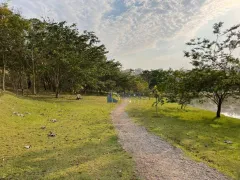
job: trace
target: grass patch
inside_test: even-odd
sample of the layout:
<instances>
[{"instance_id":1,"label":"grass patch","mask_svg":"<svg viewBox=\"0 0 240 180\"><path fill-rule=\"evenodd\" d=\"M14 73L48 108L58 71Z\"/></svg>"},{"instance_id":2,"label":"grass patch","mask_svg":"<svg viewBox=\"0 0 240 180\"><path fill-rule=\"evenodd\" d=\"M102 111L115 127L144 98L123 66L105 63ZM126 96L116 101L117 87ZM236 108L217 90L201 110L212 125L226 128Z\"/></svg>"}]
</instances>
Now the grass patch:
<instances>
[{"instance_id":1,"label":"grass patch","mask_svg":"<svg viewBox=\"0 0 240 180\"><path fill-rule=\"evenodd\" d=\"M156 117L155 111L155 107L151 107L153 100L132 100L127 109L129 116L133 118L137 123L146 127L150 131L184 150L189 155L196 160L204 162L231 177L235 179L240 178L240 120L223 116L219 119L215 119L215 113L213 112L197 109L198 108L189 107L185 110L181 110L179 105L172 103L166 104L160 107L159 108L159 115Z\"/></svg>"},{"instance_id":2,"label":"grass patch","mask_svg":"<svg viewBox=\"0 0 240 180\"><path fill-rule=\"evenodd\" d=\"M121 147L118 143L116 133L110 119L110 113L114 107L114 105L106 103L106 98L89 96L79 101L74 100L76 96L68 96L66 95L62 98L56 99L49 96L42 96L23 98L8 94L4 94L0 99L0 143L0 179L95 179L135 179L133 160ZM57 135L54 137L47 137L50 131ZM28 145L32 145L29 150L24 147ZM55 123L51 122L51 119L57 119ZM16 115L18 114L24 114L24 117Z\"/></svg>"}]
</instances>

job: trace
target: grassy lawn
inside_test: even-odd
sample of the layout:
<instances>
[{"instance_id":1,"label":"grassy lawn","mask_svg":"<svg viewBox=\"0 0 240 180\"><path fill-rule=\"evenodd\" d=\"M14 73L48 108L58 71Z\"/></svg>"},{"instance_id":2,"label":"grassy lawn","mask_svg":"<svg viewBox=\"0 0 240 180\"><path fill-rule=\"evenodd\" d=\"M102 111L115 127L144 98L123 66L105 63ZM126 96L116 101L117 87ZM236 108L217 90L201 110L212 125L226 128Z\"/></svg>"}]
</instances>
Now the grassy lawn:
<instances>
[{"instance_id":1,"label":"grassy lawn","mask_svg":"<svg viewBox=\"0 0 240 180\"><path fill-rule=\"evenodd\" d=\"M108 179L135 179L133 159L118 145L116 133L110 119L110 113L114 106L106 103L106 97L84 97L84 99L79 101L74 100L75 96L66 96L63 98L57 99L46 96L21 98L10 94L6 94L0 97L0 170L0 179L69 179ZM50 131L57 136L54 137L47 137ZM56 123L49 121L53 119L56 119ZM24 117L18 116L18 114L24 114ZM30 145L30 150L24 147Z\"/></svg>"},{"instance_id":2,"label":"grassy lawn","mask_svg":"<svg viewBox=\"0 0 240 180\"><path fill-rule=\"evenodd\" d=\"M166 104L160 107L159 108L159 116L156 116L155 112L155 108L151 106L154 100L144 99L146 100L132 100L127 109L127 111L132 118L138 123L146 127L150 131L184 150L184 152L196 160L204 162L224 173L236 179L240 178L240 120L222 116L221 119L214 119L216 113L189 107L187 107L186 111L180 109L179 105L175 104ZM223 142L228 140L228 143Z\"/></svg>"}]
</instances>

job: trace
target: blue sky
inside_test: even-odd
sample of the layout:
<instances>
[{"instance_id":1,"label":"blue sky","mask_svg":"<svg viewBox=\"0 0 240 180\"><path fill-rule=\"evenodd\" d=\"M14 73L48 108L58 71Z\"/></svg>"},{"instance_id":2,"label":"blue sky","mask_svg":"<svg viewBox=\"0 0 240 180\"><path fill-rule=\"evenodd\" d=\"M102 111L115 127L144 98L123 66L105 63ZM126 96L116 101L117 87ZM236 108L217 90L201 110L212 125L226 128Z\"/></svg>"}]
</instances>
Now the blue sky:
<instances>
[{"instance_id":1,"label":"blue sky","mask_svg":"<svg viewBox=\"0 0 240 180\"><path fill-rule=\"evenodd\" d=\"M207 37L212 38L211 33L211 27L215 22L224 21L226 29L227 27L240 23L240 0L9 0L10 5L19 10L26 18L35 17L39 18L44 17L50 17L57 21L61 21L65 20L70 23L76 23L80 31L86 30L90 31L94 31L110 52L108 56L121 62L125 68L132 68L155 69L162 68L166 69L170 67L175 69L182 68L191 68L188 59L183 58L183 51L186 47L185 42L194 37ZM5 0L0 0L0 2L5 2Z\"/></svg>"}]
</instances>

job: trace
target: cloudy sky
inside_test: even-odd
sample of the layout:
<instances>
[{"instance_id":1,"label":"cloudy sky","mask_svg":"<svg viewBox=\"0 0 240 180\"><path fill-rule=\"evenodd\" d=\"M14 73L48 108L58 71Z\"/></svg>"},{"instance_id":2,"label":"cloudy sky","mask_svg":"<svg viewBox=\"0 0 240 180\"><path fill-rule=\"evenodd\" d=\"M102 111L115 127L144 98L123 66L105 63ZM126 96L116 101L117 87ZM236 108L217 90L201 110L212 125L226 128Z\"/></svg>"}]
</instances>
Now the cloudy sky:
<instances>
[{"instance_id":1,"label":"cloudy sky","mask_svg":"<svg viewBox=\"0 0 240 180\"><path fill-rule=\"evenodd\" d=\"M185 42L194 37L198 36L211 38L212 25L216 22L225 21L225 28L240 23L240 0L9 0L10 5L21 11L22 15L28 18L33 17L50 17L57 21L61 21L65 20L71 23L77 23L78 27L80 31L86 30L90 31L94 31L110 52L108 56L121 62L125 68L133 68L154 69L163 68L165 69L170 67L175 69L180 68L191 68L188 59L183 58L183 51L186 47ZM0 0L0 2L5 2L5 0Z\"/></svg>"}]
</instances>

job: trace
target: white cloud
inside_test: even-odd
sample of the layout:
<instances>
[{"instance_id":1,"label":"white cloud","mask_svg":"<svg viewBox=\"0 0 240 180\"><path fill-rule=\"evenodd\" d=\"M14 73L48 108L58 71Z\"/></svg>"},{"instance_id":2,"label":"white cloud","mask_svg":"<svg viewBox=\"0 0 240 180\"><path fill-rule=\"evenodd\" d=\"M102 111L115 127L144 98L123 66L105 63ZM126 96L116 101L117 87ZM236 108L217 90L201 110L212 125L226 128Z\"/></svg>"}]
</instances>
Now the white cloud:
<instances>
[{"instance_id":1,"label":"white cloud","mask_svg":"<svg viewBox=\"0 0 240 180\"><path fill-rule=\"evenodd\" d=\"M101 23L103 15L107 12L111 10L111 6L112 2L111 0L47 0L49 1L43 0L36 0L32 1L28 0L12 0L11 5L20 10L22 14L28 17L49 17L54 20L61 21L65 20L71 23L77 23L80 30L93 30L97 31L98 27Z\"/></svg>"},{"instance_id":2,"label":"white cloud","mask_svg":"<svg viewBox=\"0 0 240 180\"><path fill-rule=\"evenodd\" d=\"M118 56L124 54L135 53L144 49L150 48L154 48L156 44L159 40L167 40L179 36L187 35L190 36L194 34L203 24L231 8L240 4L239 0L163 0L143 0L139 1L135 0L125 0L126 4L130 9L124 13L117 19L103 20L104 27L108 27L108 29L100 28L101 35L110 49L112 53Z\"/></svg>"},{"instance_id":3,"label":"white cloud","mask_svg":"<svg viewBox=\"0 0 240 180\"><path fill-rule=\"evenodd\" d=\"M184 26L180 32L179 30L179 34L182 35L186 34L186 32L188 32L187 35L190 36L195 35L195 33L198 29L209 21L218 17L219 16L224 14L228 12L231 8L238 7L240 8L240 1L238 0L207 0L200 8L198 12L194 15L193 16L189 22L187 23L185 27ZM191 31L188 30L191 29Z\"/></svg>"}]
</instances>

